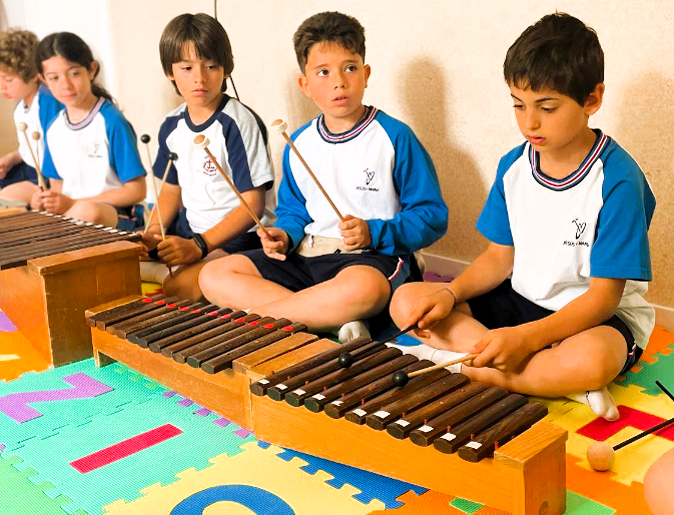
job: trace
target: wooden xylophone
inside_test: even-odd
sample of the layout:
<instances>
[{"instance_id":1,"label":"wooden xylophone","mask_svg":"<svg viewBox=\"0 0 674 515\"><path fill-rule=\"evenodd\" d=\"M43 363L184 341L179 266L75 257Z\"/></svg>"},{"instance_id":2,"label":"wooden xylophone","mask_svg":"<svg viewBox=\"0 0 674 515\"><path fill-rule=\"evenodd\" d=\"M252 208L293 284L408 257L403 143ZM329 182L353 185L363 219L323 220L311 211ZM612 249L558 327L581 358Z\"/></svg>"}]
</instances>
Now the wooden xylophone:
<instances>
[{"instance_id":1,"label":"wooden xylophone","mask_svg":"<svg viewBox=\"0 0 674 515\"><path fill-rule=\"evenodd\" d=\"M56 366L91 357L91 334L84 321L84 312L88 307L132 294L140 293L140 280L138 260L142 247L135 243L141 236L48 213L31 211L17 213L0 209L0 307L28 340L50 364Z\"/></svg>"},{"instance_id":2,"label":"wooden xylophone","mask_svg":"<svg viewBox=\"0 0 674 515\"><path fill-rule=\"evenodd\" d=\"M408 373L433 365L381 343L362 338L340 345L304 332L304 325L210 305L192 304L172 298L155 297L130 299L90 310L87 314L92 333L95 360L100 367L111 359L124 363L248 429L262 440L474 500L515 514L562 514L565 508L565 431L541 420L548 411L545 407L499 388L491 388L443 369L417 376L401 389L392 385L392 373L403 368ZM338 358L343 352L350 352L354 363L348 368L341 367Z\"/></svg>"}]
</instances>

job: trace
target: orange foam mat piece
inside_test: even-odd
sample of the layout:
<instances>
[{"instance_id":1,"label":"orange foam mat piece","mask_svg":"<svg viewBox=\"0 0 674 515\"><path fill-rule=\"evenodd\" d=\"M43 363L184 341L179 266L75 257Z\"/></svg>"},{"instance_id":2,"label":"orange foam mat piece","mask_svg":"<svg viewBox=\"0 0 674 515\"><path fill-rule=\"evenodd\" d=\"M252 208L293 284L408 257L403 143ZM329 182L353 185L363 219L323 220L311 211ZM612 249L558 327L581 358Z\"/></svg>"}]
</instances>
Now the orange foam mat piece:
<instances>
[{"instance_id":1,"label":"orange foam mat piece","mask_svg":"<svg viewBox=\"0 0 674 515\"><path fill-rule=\"evenodd\" d=\"M643 484L634 481L628 486L617 481L611 480L612 472L598 472L587 470L577 465L582 460L567 453L566 457L567 475L567 489L594 501L616 510L614 515L646 515L651 514L645 501Z\"/></svg>"},{"instance_id":2,"label":"orange foam mat piece","mask_svg":"<svg viewBox=\"0 0 674 515\"><path fill-rule=\"evenodd\" d=\"M24 373L32 371L39 372L47 369L49 365L45 359L33 348L25 337L18 331L0 333L0 370L0 380L4 380L9 381L17 378Z\"/></svg>"}]
</instances>

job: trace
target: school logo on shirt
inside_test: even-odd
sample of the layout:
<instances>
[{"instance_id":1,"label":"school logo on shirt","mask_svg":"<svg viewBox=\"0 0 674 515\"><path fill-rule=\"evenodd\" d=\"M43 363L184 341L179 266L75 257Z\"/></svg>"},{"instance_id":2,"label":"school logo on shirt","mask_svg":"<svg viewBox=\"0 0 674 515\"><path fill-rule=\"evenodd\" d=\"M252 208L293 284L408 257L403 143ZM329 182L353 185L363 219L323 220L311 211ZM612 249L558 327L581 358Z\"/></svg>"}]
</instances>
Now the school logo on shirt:
<instances>
[{"instance_id":1,"label":"school logo on shirt","mask_svg":"<svg viewBox=\"0 0 674 515\"><path fill-rule=\"evenodd\" d=\"M91 146L90 151L88 155L89 158L103 158L103 156L100 152L101 144L100 142L93 142Z\"/></svg>"},{"instance_id":2,"label":"school logo on shirt","mask_svg":"<svg viewBox=\"0 0 674 515\"><path fill-rule=\"evenodd\" d=\"M356 189L360 191L375 191L373 192L379 191L379 188L369 187L370 183L374 180L375 176L375 171L368 168L362 171L365 175L365 186L356 186Z\"/></svg>"},{"instance_id":3,"label":"school logo on shirt","mask_svg":"<svg viewBox=\"0 0 674 515\"><path fill-rule=\"evenodd\" d=\"M208 176L211 177L217 174L217 169L215 165L207 155L204 160L203 167L203 173Z\"/></svg>"},{"instance_id":4,"label":"school logo on shirt","mask_svg":"<svg viewBox=\"0 0 674 515\"><path fill-rule=\"evenodd\" d=\"M587 224L586 222L579 222L577 218L571 221L575 226L575 237L576 241L571 241L565 240L564 243L565 246L572 246L570 247L582 246L589 247L589 243L585 241L578 241L583 234L586 228Z\"/></svg>"}]
</instances>

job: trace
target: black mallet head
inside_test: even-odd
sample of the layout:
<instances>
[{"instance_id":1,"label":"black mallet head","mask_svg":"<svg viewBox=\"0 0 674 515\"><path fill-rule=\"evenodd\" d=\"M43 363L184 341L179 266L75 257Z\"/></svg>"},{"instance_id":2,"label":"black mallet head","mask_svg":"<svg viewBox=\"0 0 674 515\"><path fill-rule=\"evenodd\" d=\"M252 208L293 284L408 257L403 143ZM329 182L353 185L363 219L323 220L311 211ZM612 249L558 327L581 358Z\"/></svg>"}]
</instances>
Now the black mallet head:
<instances>
[{"instance_id":1,"label":"black mallet head","mask_svg":"<svg viewBox=\"0 0 674 515\"><path fill-rule=\"evenodd\" d=\"M178 159L178 155L174 152L170 152L168 156L168 158L172 161L176 161Z\"/></svg>"},{"instance_id":2,"label":"black mallet head","mask_svg":"<svg viewBox=\"0 0 674 515\"><path fill-rule=\"evenodd\" d=\"M340 355L338 359L338 362L341 368L348 368L353 364L354 360L351 354L347 352L345 352Z\"/></svg>"},{"instance_id":3,"label":"black mallet head","mask_svg":"<svg viewBox=\"0 0 674 515\"><path fill-rule=\"evenodd\" d=\"M409 380L409 377L407 373L401 370L399 370L393 374L392 379L393 384L398 387L403 387L408 384Z\"/></svg>"},{"instance_id":4,"label":"black mallet head","mask_svg":"<svg viewBox=\"0 0 674 515\"><path fill-rule=\"evenodd\" d=\"M150 137L148 134L142 134L140 138L141 142L145 144L149 143L151 138Z\"/></svg>"}]
</instances>

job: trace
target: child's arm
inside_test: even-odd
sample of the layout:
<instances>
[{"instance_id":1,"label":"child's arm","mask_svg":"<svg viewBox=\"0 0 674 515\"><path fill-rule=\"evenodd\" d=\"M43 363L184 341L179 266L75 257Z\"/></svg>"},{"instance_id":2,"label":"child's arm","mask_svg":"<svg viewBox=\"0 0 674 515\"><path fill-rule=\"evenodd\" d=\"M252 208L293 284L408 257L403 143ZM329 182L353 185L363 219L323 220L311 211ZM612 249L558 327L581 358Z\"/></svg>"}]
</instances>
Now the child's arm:
<instances>
[{"instance_id":1,"label":"child's arm","mask_svg":"<svg viewBox=\"0 0 674 515\"><path fill-rule=\"evenodd\" d=\"M285 233L285 237L288 238L288 243L284 245L285 255L292 251L301 241L304 236L304 229L312 220L307 211L306 206L306 201L295 181L289 162L289 155L290 149L287 145L284 152L283 167L283 177L278 192L278 203L276 209L277 220L275 225Z\"/></svg>"},{"instance_id":2,"label":"child's arm","mask_svg":"<svg viewBox=\"0 0 674 515\"><path fill-rule=\"evenodd\" d=\"M22 162L22 159L17 149L9 153L4 156L0 157L0 179L4 179L8 171L13 167Z\"/></svg>"},{"instance_id":3,"label":"child's arm","mask_svg":"<svg viewBox=\"0 0 674 515\"><path fill-rule=\"evenodd\" d=\"M387 129L394 145L396 154L393 175L402 210L391 220L367 220L371 237L371 247L381 253L390 255L409 254L429 246L445 234L448 220L448 210L441 193L436 173L431 158L411 130L406 125L400 124Z\"/></svg>"},{"instance_id":4,"label":"child's arm","mask_svg":"<svg viewBox=\"0 0 674 515\"><path fill-rule=\"evenodd\" d=\"M153 210L151 218L148 220L143 233L143 243L149 251L156 247L158 243L157 235L161 240L161 227L159 221L159 213L161 211L163 227L169 227L182 207L181 194L181 188L177 185L171 184L167 182L163 185L158 201L159 209Z\"/></svg>"},{"instance_id":5,"label":"child's arm","mask_svg":"<svg viewBox=\"0 0 674 515\"><path fill-rule=\"evenodd\" d=\"M243 206L239 205L227 215L217 224L202 234L209 251L213 250L245 233L256 224ZM157 245L159 251L158 255L165 264L170 267L194 263L202 259L202 252L194 240L172 236ZM265 206L265 186L240 193L257 216L261 219Z\"/></svg>"},{"instance_id":6,"label":"child's arm","mask_svg":"<svg viewBox=\"0 0 674 515\"><path fill-rule=\"evenodd\" d=\"M421 296L415 300L409 316L403 327L408 327L416 325L419 329L416 333L422 337L429 337L428 331L451 313L456 304L490 291L500 284L509 276L512 271L514 259L514 247L490 243L489 247L472 262L459 276L445 286L432 283L428 283L428 294Z\"/></svg>"},{"instance_id":7,"label":"child's arm","mask_svg":"<svg viewBox=\"0 0 674 515\"><path fill-rule=\"evenodd\" d=\"M470 352L480 354L473 362L472 366L479 367L488 366L502 370L514 370L528 356L553 343L560 342L569 337L596 326L609 319L614 313L621 299L625 285L625 279L591 278L588 290L558 311L542 319L515 327L498 329L487 332Z\"/></svg>"}]
</instances>

